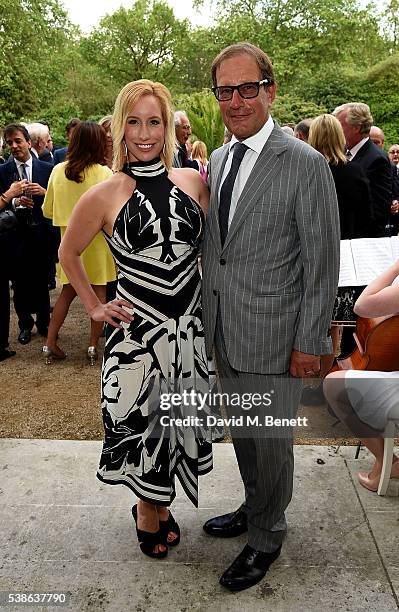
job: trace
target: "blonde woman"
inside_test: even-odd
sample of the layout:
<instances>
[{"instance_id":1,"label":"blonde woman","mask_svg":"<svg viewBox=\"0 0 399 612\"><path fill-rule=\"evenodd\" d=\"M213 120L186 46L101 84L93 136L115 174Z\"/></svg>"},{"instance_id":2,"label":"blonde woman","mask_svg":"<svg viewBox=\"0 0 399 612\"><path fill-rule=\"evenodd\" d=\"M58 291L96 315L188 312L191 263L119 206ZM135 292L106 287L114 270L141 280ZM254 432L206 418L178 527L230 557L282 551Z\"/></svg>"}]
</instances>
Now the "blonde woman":
<instances>
[{"instance_id":1,"label":"blonde woman","mask_svg":"<svg viewBox=\"0 0 399 612\"><path fill-rule=\"evenodd\" d=\"M198 173L190 168L171 168L175 145L175 132L170 92L161 84L144 79L127 84L117 97L111 125L114 147L113 177L93 188L79 202L60 248L60 261L93 320L107 322L102 381L102 398L105 438L98 475L102 482L127 485L140 500L132 509L142 553L154 558L165 558L169 547L179 544L180 530L168 508L175 496L175 475L179 479L188 497L196 504L198 495L198 475L212 470L211 440L205 431L200 437L193 427L168 426L169 421L157 431L151 409L161 409L159 387L173 385L173 389L199 381L209 385L209 372L204 347L198 255L208 203L208 190ZM91 287L80 261L80 254L100 230L106 236L119 270L117 296L114 301L103 305ZM173 416L169 410L164 417Z\"/></svg>"},{"instance_id":2,"label":"blonde woman","mask_svg":"<svg viewBox=\"0 0 399 612\"><path fill-rule=\"evenodd\" d=\"M198 170L201 176L206 183L207 177L207 168L208 164L207 151L206 144L201 141L194 141L192 148L192 161L198 165Z\"/></svg>"}]
</instances>

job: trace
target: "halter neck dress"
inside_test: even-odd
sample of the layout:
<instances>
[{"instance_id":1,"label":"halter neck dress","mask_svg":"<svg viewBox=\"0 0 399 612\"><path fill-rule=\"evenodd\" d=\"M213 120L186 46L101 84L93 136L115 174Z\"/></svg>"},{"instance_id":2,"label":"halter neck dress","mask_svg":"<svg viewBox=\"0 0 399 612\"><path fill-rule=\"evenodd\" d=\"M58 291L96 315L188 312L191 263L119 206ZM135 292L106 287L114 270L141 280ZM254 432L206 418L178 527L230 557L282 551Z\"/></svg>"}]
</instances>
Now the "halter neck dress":
<instances>
[{"instance_id":1,"label":"halter neck dress","mask_svg":"<svg viewBox=\"0 0 399 612\"><path fill-rule=\"evenodd\" d=\"M122 170L137 181L134 191L117 216L111 236L105 234L119 271L116 297L128 300L134 307L134 319L130 324L122 323L120 329L107 325L102 374L102 406L105 435L98 476L101 481L111 484L124 484L131 488L138 497L150 503L169 505L175 496L175 475L179 478L184 490L194 505L198 505L198 475L208 473L213 468L211 442L221 434L204 426L161 426L153 414L154 396L156 400L155 412L172 417L171 411L159 408L163 390L201 389L209 391L215 383L215 374L206 356L202 321L201 282L198 266L199 247L204 227L204 214L199 205L169 180L166 169L159 158L147 163L135 162ZM193 406L173 408L173 416L193 416L196 411Z\"/></svg>"}]
</instances>

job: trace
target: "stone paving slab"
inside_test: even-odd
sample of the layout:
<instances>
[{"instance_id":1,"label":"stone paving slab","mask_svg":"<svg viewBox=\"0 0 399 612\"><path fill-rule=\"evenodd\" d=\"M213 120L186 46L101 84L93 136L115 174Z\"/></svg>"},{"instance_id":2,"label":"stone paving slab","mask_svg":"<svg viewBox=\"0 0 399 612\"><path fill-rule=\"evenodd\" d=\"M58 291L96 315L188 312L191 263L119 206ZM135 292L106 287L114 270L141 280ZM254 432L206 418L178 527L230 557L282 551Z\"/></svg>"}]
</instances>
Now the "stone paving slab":
<instances>
[{"instance_id":1,"label":"stone paving slab","mask_svg":"<svg viewBox=\"0 0 399 612\"><path fill-rule=\"evenodd\" d=\"M232 444L215 444L215 469L201 480L199 509L195 509L184 496L179 485L173 507L181 525L182 541L177 549L171 549L166 560L157 563L141 554L136 542L131 514L132 494L126 487L104 485L94 477L102 443L82 441L18 440L0 439L0 590L68 591L72 594L70 604L59 610L107 612L142 611L223 611L327 612L331 610L386 612L398 609L399 575L398 549L399 539L398 496L381 498L357 485L355 471L368 468L370 460L365 452L355 461L353 447L340 448L309 446L295 447L296 466L293 499L287 511L289 531L280 557L259 585L242 593L232 594L219 587L218 578L246 543L245 535L231 540L209 538L202 530L202 523L211 516L236 508L242 499L242 489ZM27 606L4 609L31 611L57 609Z\"/></svg>"}]
</instances>

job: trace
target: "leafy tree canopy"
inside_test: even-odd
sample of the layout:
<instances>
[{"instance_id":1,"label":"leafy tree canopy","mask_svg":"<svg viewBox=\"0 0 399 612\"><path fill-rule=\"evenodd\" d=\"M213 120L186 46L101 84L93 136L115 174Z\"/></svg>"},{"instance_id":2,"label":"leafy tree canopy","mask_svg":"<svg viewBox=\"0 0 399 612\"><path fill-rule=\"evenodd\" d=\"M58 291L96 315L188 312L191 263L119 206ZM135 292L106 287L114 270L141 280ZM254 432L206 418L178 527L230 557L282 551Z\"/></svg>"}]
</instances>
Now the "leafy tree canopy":
<instances>
[{"instance_id":1,"label":"leafy tree canopy","mask_svg":"<svg viewBox=\"0 0 399 612\"><path fill-rule=\"evenodd\" d=\"M205 141L210 151L221 142L223 128L217 104L210 91L210 67L213 59L224 46L244 40L254 43L266 51L273 61L278 88L273 114L281 123L291 122L326 111L345 101L360 100L369 103L377 124L385 130L388 144L398 139L397 117L399 104L397 85L399 74L399 0L387 0L366 6L359 0L213 0L214 23L208 27L193 28L187 20L177 19L166 0L133 0L129 9L121 8L103 18L89 35L83 35L69 20L60 0L0 0L0 70L2 76L0 90L0 125L15 120L48 120L58 143L64 142L64 125L71 117L96 118L111 112L117 92L128 82L140 78L159 80L170 88L176 104L188 112L196 137Z\"/></svg>"}]
</instances>

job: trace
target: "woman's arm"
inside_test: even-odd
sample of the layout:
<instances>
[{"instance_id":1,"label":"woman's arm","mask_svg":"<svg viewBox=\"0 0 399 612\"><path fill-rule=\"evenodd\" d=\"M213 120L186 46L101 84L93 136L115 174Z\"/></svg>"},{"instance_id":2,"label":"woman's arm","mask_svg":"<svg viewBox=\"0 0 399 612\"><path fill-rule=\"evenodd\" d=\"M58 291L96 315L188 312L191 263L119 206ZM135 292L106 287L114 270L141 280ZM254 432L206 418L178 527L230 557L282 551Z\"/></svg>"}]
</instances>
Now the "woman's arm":
<instances>
[{"instance_id":1,"label":"woman's arm","mask_svg":"<svg viewBox=\"0 0 399 612\"><path fill-rule=\"evenodd\" d=\"M104 224L104 204L109 199L102 196L104 190L96 186L91 189L82 196L75 207L59 250L59 260L69 280L82 301L89 316L96 321L105 321L118 328L122 326L114 321L114 317L128 323L134 318L125 308L132 309L133 305L125 300L115 300L106 304L102 304L92 289L79 256L101 230Z\"/></svg>"},{"instance_id":2,"label":"woman's arm","mask_svg":"<svg viewBox=\"0 0 399 612\"><path fill-rule=\"evenodd\" d=\"M44 200L42 206L43 216L49 219L53 219L54 197L54 175L53 171L51 172Z\"/></svg>"},{"instance_id":3,"label":"woman's arm","mask_svg":"<svg viewBox=\"0 0 399 612\"><path fill-rule=\"evenodd\" d=\"M387 270L368 285L357 300L354 309L355 313L363 317L374 317L394 314L399 313L399 285L391 285L399 273L399 259Z\"/></svg>"},{"instance_id":4,"label":"woman's arm","mask_svg":"<svg viewBox=\"0 0 399 612\"><path fill-rule=\"evenodd\" d=\"M202 178L203 177L199 177L200 179L200 184L199 203L204 212L204 213L206 217L208 213L209 203L210 196L209 198L209 190L208 186Z\"/></svg>"}]
</instances>

